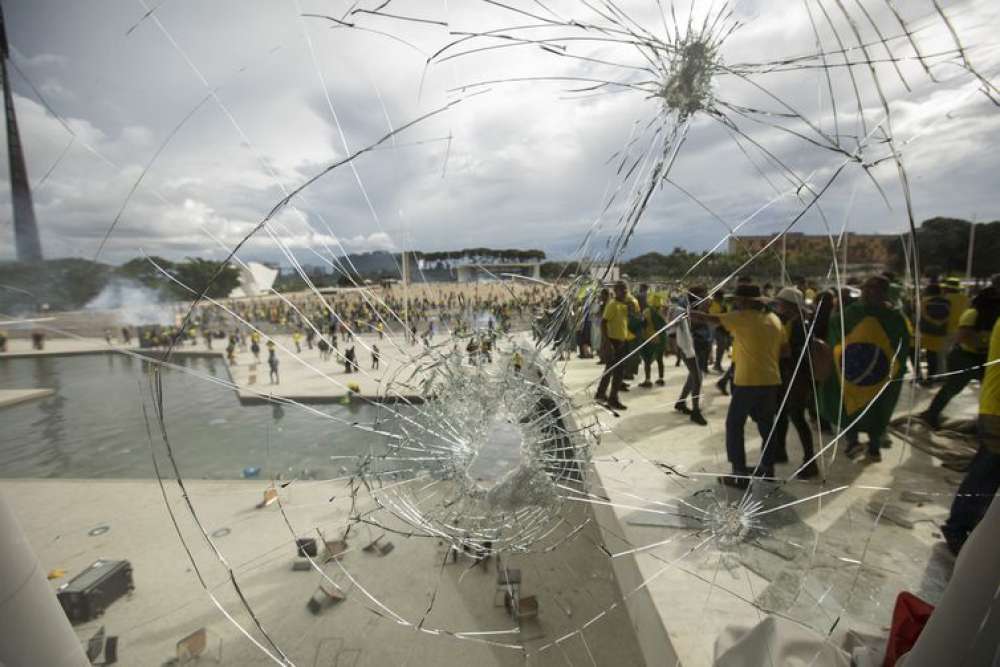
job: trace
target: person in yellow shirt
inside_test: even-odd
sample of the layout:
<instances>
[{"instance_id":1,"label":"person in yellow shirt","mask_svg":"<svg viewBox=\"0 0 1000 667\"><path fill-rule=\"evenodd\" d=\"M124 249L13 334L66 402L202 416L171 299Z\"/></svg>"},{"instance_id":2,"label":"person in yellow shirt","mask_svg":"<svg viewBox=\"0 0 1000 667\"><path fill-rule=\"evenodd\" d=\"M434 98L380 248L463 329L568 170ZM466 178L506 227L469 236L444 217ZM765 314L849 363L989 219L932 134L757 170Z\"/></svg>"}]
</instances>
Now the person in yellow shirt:
<instances>
[{"instance_id":1,"label":"person in yellow shirt","mask_svg":"<svg viewBox=\"0 0 1000 667\"><path fill-rule=\"evenodd\" d=\"M972 303L973 307L966 310L959 319L957 333L957 343L949 354L947 364L949 372L943 385L933 399L929 408L919 415L928 425L935 429L940 428L940 415L950 401L964 389L971 380L983 378L983 366L986 362L989 345L989 336L1000 312L1000 292L991 287L987 287L975 297Z\"/></svg>"},{"instance_id":2,"label":"person in yellow shirt","mask_svg":"<svg viewBox=\"0 0 1000 667\"><path fill-rule=\"evenodd\" d=\"M716 322L726 328L733 338L733 358L735 369L731 400L726 419L726 451L734 474L719 478L724 485L745 489L749 483L747 477L751 472L746 463L744 428L747 418L753 419L763 442L760 462L754 472L770 478L774 476L773 459L774 447L769 446L777 409L781 379L779 364L783 341L783 328L777 316L766 310L759 286L752 284L741 284L736 287L732 312L715 315L692 312L692 316Z\"/></svg>"},{"instance_id":3,"label":"person in yellow shirt","mask_svg":"<svg viewBox=\"0 0 1000 667\"><path fill-rule=\"evenodd\" d=\"M979 448L957 490L948 519L942 527L942 532L949 549L957 555L966 540L982 518L1000 487L1000 320L993 326L989 345L988 360L980 396L978 426Z\"/></svg>"},{"instance_id":4,"label":"person in yellow shirt","mask_svg":"<svg viewBox=\"0 0 1000 667\"><path fill-rule=\"evenodd\" d=\"M608 300L602 315L601 332L602 358L605 362L605 368L600 380L595 398L599 401L606 402L609 407L615 410L623 410L627 408L619 401L619 393L622 387L629 341L632 335L629 330L630 302L626 285L622 280L614 284L613 296Z\"/></svg>"}]
</instances>

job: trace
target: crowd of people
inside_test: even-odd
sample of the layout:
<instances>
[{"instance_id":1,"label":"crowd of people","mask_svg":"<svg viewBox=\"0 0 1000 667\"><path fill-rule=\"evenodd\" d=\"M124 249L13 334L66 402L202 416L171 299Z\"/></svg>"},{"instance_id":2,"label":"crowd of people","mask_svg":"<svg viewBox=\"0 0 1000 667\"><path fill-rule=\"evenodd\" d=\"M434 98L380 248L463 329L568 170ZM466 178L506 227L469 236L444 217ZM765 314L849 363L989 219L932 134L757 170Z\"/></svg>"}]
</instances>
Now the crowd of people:
<instances>
[{"instance_id":1,"label":"crowd of people","mask_svg":"<svg viewBox=\"0 0 1000 667\"><path fill-rule=\"evenodd\" d=\"M252 366L261 363L262 346L266 346L268 376L272 384L280 383L279 354L273 337L281 335L289 337L295 354L316 349L321 361L342 364L346 374L362 372L359 354L368 353L371 371L382 369L383 353L378 343L391 336L391 345L428 346L438 332L466 339L470 360L491 362L496 337L503 332L526 328L555 297L555 288L534 284L477 283L468 285L450 284L417 284L404 291L401 286L338 290L331 292L233 299L198 305L191 313L189 305L179 304L174 314L175 324L120 328L121 341L129 346L135 338L142 348L161 349L188 345L223 351L230 365L239 365L242 354L250 353ZM109 344L114 344L114 332L107 328L103 334ZM359 345L362 334L366 340Z\"/></svg>"},{"instance_id":2,"label":"crowd of people","mask_svg":"<svg viewBox=\"0 0 1000 667\"><path fill-rule=\"evenodd\" d=\"M719 372L718 391L731 395L725 421L725 450L732 472L718 478L725 485L745 490L755 477L775 477L774 464L788 462L787 432L794 425L803 452L795 475L804 480L820 475L814 439L823 432L842 438L848 458L880 463L882 449L891 445L887 432L909 367L922 386L937 389L928 408L916 416L933 429L941 428L943 409L973 380L983 381L978 422L981 445L958 492L944 533L950 549L957 552L996 492L1000 476L1000 369L992 365L1000 356L1000 279L968 294L959 280L930 277L917 300L888 273L868 277L856 288L818 290L803 281L775 290L764 290L747 277L739 277L729 291L697 285L672 290L641 285L633 292L623 280L600 292L575 335L581 358L595 350L604 367L594 399L618 415L626 409L623 393L664 385L664 361L672 355L688 372L673 407L699 425L707 424L699 403L704 377L711 371ZM758 463L748 464L743 430L748 419L753 420L763 443Z\"/></svg>"},{"instance_id":3,"label":"crowd of people","mask_svg":"<svg viewBox=\"0 0 1000 667\"><path fill-rule=\"evenodd\" d=\"M554 288L538 285L508 284L477 284L462 286L457 284L411 285L407 300L402 287L346 289L320 295L315 293L224 300L219 304L201 303L189 316L187 304L179 304L174 314L175 324L121 329L122 342L128 346L135 334L141 347L164 348L171 345L202 344L208 349L234 346L244 351L255 330L268 336L279 334L290 335L297 353L317 346L324 355L338 352L339 342L347 342L359 335L376 335L380 341L388 335L404 335L409 344L428 343L436 333L448 333L464 337L485 329L504 331L524 327L555 296ZM105 337L111 344L114 334L107 328Z\"/></svg>"}]
</instances>

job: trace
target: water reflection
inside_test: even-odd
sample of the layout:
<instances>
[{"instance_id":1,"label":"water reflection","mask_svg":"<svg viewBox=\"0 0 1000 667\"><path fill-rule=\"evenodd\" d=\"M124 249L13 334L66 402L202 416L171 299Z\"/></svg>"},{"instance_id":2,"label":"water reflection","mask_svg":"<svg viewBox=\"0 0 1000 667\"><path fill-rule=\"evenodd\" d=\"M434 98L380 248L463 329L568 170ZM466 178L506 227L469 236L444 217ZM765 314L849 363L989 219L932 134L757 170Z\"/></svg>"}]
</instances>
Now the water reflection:
<instances>
[{"instance_id":1,"label":"water reflection","mask_svg":"<svg viewBox=\"0 0 1000 667\"><path fill-rule=\"evenodd\" d=\"M52 388L56 394L44 399L0 410L4 434L0 442L0 477L147 478L154 475L141 403L149 398L147 372L151 364L124 355L97 354L91 355L0 360L0 386L11 388ZM246 467L260 467L262 478L273 475L296 476L307 470L312 474L333 476L342 461L334 466L329 457L351 455L385 445L382 438L294 407L272 406L241 406L233 390L180 371L165 370L163 383L167 428L183 475L190 477L239 478ZM378 409L368 406L324 405L321 412L355 422L372 423ZM178 363L199 374L229 379L225 364L214 358L181 358Z\"/></svg>"},{"instance_id":2,"label":"water reflection","mask_svg":"<svg viewBox=\"0 0 1000 667\"><path fill-rule=\"evenodd\" d=\"M31 359L33 387L55 389L54 394L41 400L38 406L39 417L32 422L32 430L39 433L44 447L39 453L45 466L54 469L54 476L61 476L69 469L70 458L66 450L66 446L63 415L65 406L65 399L62 394L60 381L47 358L40 357Z\"/></svg>"}]
</instances>

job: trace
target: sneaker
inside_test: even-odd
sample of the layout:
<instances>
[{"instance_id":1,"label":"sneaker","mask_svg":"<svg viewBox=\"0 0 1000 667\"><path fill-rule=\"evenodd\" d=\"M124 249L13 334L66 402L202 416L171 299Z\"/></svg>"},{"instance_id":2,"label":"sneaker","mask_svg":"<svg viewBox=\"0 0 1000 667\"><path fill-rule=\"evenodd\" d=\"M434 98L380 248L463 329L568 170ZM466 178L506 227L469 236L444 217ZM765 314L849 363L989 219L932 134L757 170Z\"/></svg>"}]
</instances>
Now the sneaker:
<instances>
[{"instance_id":1,"label":"sneaker","mask_svg":"<svg viewBox=\"0 0 1000 667\"><path fill-rule=\"evenodd\" d=\"M695 410L690 412L690 421L699 425L703 426L707 425L707 421L699 410Z\"/></svg>"},{"instance_id":2,"label":"sneaker","mask_svg":"<svg viewBox=\"0 0 1000 667\"><path fill-rule=\"evenodd\" d=\"M660 386L664 386L665 385L665 381L661 378L655 381L655 384Z\"/></svg>"},{"instance_id":3,"label":"sneaker","mask_svg":"<svg viewBox=\"0 0 1000 667\"><path fill-rule=\"evenodd\" d=\"M862 452L863 448L860 442L856 441L852 442L849 442L845 450L845 454L847 457L852 459L855 458Z\"/></svg>"},{"instance_id":4,"label":"sneaker","mask_svg":"<svg viewBox=\"0 0 1000 667\"><path fill-rule=\"evenodd\" d=\"M651 382L647 380L639 384L638 386L644 388L650 388L653 386Z\"/></svg>"},{"instance_id":5,"label":"sneaker","mask_svg":"<svg viewBox=\"0 0 1000 667\"><path fill-rule=\"evenodd\" d=\"M815 461L812 461L800 469L796 474L797 479L814 479L820 475L820 471Z\"/></svg>"},{"instance_id":6,"label":"sneaker","mask_svg":"<svg viewBox=\"0 0 1000 667\"><path fill-rule=\"evenodd\" d=\"M688 415L692 414L691 410L689 409L684 401L677 401L674 406L675 411Z\"/></svg>"},{"instance_id":7,"label":"sneaker","mask_svg":"<svg viewBox=\"0 0 1000 667\"><path fill-rule=\"evenodd\" d=\"M882 463L882 458L880 453L876 451L875 453L871 452L867 453L865 459L865 463Z\"/></svg>"},{"instance_id":8,"label":"sneaker","mask_svg":"<svg viewBox=\"0 0 1000 667\"><path fill-rule=\"evenodd\" d=\"M617 400L607 402L608 407L615 410L622 411L627 410L627 407L621 403Z\"/></svg>"}]
</instances>

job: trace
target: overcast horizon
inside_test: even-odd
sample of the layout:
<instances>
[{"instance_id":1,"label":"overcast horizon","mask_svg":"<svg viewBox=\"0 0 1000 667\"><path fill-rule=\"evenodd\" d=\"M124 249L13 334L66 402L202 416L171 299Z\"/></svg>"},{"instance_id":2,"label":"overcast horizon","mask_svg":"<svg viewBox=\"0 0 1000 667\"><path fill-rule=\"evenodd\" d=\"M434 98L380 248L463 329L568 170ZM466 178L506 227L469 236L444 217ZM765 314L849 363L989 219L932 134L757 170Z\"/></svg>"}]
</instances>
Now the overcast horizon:
<instances>
[{"instance_id":1,"label":"overcast horizon","mask_svg":"<svg viewBox=\"0 0 1000 667\"><path fill-rule=\"evenodd\" d=\"M602 67L525 46L478 53L425 67L426 55L449 41L447 34L518 25L514 15L472 0L444 9L414 0L393 2L394 13L449 23L444 26L357 16L357 30L301 15L345 10L347 3L161 1L150 15L140 2L65 3L54 0L17 0L4 2L17 111L45 257L94 257L113 219L121 217L99 260L117 264L141 255L223 257L291 190L352 152L375 143L389 131L454 101L456 105L396 135L373 151L319 179L246 244L241 259L317 265L336 253L410 248L431 251L477 247L541 249L552 259L573 258L586 231L599 220L596 248L613 233L623 198L601 215L608 197L622 181L615 156L662 105L633 91L599 95L572 93L567 82L522 81L477 88L469 84L508 77L597 76ZM693 120L668 180L658 188L624 256L652 251L705 250L717 245L729 228L757 213L743 234L772 234L786 227L806 205L802 191L750 147L751 138L816 188L833 183L794 231L898 234L907 228L906 207L891 159L871 167L871 178L854 165L833 182L841 158L767 122L741 123L742 139L702 113ZM907 91L891 63L876 64L879 86L858 66L852 83L843 68L815 68L760 75L753 84L718 76L713 92L731 104L768 109L774 114L793 107L826 133L861 134L851 87L858 84L867 123L878 123L881 91L892 108L892 128L909 177L915 221L941 216L983 221L1000 219L996 188L1000 115L964 69L941 62L932 82L899 39L900 71L913 90ZM772 61L815 51L806 12L775 0L731 2L743 25L726 42L719 57L727 64ZM977 70L994 79L1000 59L994 38L1000 10L986 0L951 2L946 10ZM927 0L907 4L907 17L925 54L952 49L948 31ZM9 174L3 160L0 200L0 259L13 259ZM575 54L622 63L638 62L622 45L570 41ZM622 4L647 31L665 32L653 1ZM554 13L596 19L576 1L549 2ZM869 3L876 22L888 26L886 3Z\"/></svg>"}]
</instances>

